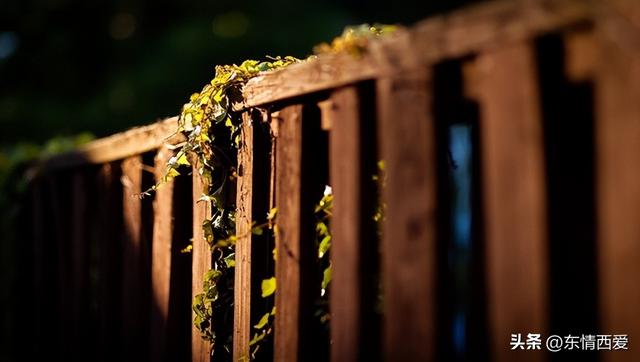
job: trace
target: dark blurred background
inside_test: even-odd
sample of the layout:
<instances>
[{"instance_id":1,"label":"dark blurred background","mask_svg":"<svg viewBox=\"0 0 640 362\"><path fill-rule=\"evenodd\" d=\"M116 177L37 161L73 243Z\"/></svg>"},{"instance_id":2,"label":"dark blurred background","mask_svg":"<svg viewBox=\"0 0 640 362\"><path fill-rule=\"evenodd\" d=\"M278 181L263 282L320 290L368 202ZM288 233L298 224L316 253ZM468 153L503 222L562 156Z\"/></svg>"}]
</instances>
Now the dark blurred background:
<instances>
[{"instance_id":1,"label":"dark blurred background","mask_svg":"<svg viewBox=\"0 0 640 362\"><path fill-rule=\"evenodd\" d=\"M51 137L89 131L99 137L133 126L151 122L158 118L176 115L190 94L199 90L212 77L215 64L238 63L248 58L261 59L266 55L292 55L300 57L308 55L314 45L339 35L345 26L369 22L411 24L430 15L450 10L478 0L421 1L403 0L320 0L178 1L156 0L87 1L71 0L0 0L0 148L23 141L42 142Z\"/></svg>"},{"instance_id":2,"label":"dark blurred background","mask_svg":"<svg viewBox=\"0 0 640 362\"><path fill-rule=\"evenodd\" d=\"M197 92L213 77L215 64L241 63L245 59L263 59L267 55L289 55L304 57L310 54L314 45L338 36L345 26L366 23L380 23L410 25L432 15L452 10L481 0L416 1L412 0L306 0L185 1L149 0L94 1L66 0L0 0L0 361L9 361L21 351L15 341L31 337L13 335L25 315L11 315L12 307L21 303L24 296L16 292L23 281L20 271L30 266L18 265L22 236L20 226L29 220L20 220L25 203L24 197L28 182L24 176L25 162L39 156L60 152L88 139L59 137L89 132L100 137L177 114L193 92ZM452 155L460 166L451 177L464 181L470 169L465 148L452 147ZM457 344L464 345L464 316L458 311L452 329ZM469 233L463 226L470 223L470 216L465 214L455 223L461 228L460 248L468 248ZM470 141L463 130L451 134L453 144L458 141L468 145ZM468 208L463 199L469 196L460 191L461 208ZM467 184L459 184L460 189L469 189Z\"/></svg>"}]
</instances>

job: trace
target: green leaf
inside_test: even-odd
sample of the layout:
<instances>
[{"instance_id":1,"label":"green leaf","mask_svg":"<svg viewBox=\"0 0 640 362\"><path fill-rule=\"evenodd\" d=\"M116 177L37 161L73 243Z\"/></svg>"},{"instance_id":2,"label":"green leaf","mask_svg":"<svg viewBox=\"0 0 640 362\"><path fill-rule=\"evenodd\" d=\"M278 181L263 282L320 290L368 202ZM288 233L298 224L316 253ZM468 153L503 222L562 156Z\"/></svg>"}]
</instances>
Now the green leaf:
<instances>
[{"instance_id":1,"label":"green leaf","mask_svg":"<svg viewBox=\"0 0 640 362\"><path fill-rule=\"evenodd\" d=\"M277 213L277 208L275 207L271 209L270 210L267 215L267 220L273 220L275 217Z\"/></svg>"},{"instance_id":2,"label":"green leaf","mask_svg":"<svg viewBox=\"0 0 640 362\"><path fill-rule=\"evenodd\" d=\"M272 277L268 279L264 279L261 284L262 294L262 298L267 297L271 295L275 292L276 288L276 277Z\"/></svg>"},{"instance_id":3,"label":"green leaf","mask_svg":"<svg viewBox=\"0 0 640 362\"><path fill-rule=\"evenodd\" d=\"M320 258L322 258L329 249L331 245L330 240L331 242L331 235L326 235L322 240L320 243L319 247L318 256Z\"/></svg>"},{"instance_id":4,"label":"green leaf","mask_svg":"<svg viewBox=\"0 0 640 362\"><path fill-rule=\"evenodd\" d=\"M327 287L331 281L332 277L332 274L331 265L324 270L323 274L323 278L321 286L322 290L322 295L324 295Z\"/></svg>"},{"instance_id":5,"label":"green leaf","mask_svg":"<svg viewBox=\"0 0 640 362\"><path fill-rule=\"evenodd\" d=\"M181 155L180 153L176 161L177 165L183 165L190 166L190 164L185 154L183 152Z\"/></svg>"},{"instance_id":6,"label":"green leaf","mask_svg":"<svg viewBox=\"0 0 640 362\"><path fill-rule=\"evenodd\" d=\"M230 254L224 258L225 263L228 268L235 267L235 253L232 253Z\"/></svg>"},{"instance_id":7,"label":"green leaf","mask_svg":"<svg viewBox=\"0 0 640 362\"><path fill-rule=\"evenodd\" d=\"M319 235L327 235L329 234L327 225L323 222L321 221L316 224L316 230Z\"/></svg>"},{"instance_id":8,"label":"green leaf","mask_svg":"<svg viewBox=\"0 0 640 362\"><path fill-rule=\"evenodd\" d=\"M252 228L252 234L255 235L263 235L263 228L261 227L257 226Z\"/></svg>"},{"instance_id":9,"label":"green leaf","mask_svg":"<svg viewBox=\"0 0 640 362\"><path fill-rule=\"evenodd\" d=\"M266 331L261 332L263 333L257 334L257 333L255 334L253 339L249 342L250 347L251 346L255 344L265 338L266 334Z\"/></svg>"},{"instance_id":10,"label":"green leaf","mask_svg":"<svg viewBox=\"0 0 640 362\"><path fill-rule=\"evenodd\" d=\"M265 313L256 325L254 325L254 328L259 329L263 328L268 322L269 321L270 313Z\"/></svg>"}]
</instances>

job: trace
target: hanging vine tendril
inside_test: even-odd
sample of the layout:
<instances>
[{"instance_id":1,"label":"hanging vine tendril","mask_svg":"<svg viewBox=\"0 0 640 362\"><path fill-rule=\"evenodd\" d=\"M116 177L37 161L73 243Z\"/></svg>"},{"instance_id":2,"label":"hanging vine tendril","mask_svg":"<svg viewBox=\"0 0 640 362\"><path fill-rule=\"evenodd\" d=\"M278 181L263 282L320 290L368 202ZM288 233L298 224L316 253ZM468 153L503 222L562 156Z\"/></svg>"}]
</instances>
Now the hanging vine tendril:
<instances>
[{"instance_id":1,"label":"hanging vine tendril","mask_svg":"<svg viewBox=\"0 0 640 362\"><path fill-rule=\"evenodd\" d=\"M215 78L199 92L192 94L188 102L182 108L176 133L183 133L187 140L176 148L175 155L167 163L164 175L157 184L142 194L147 195L179 175L182 169L193 164L207 187L197 202L206 202L212 204L212 217L207 219L202 224L204 240L193 240L193 244L206 241L213 255L212 269L206 272L203 278L202 292L194 297L192 307L195 313L194 324L201 334L202 338L210 342L213 354L220 336L216 336L213 320L222 320L214 317L223 308L229 308L233 299L233 279L230 275L235 265L235 243L238 238L235 234L235 197L233 193L237 167L237 151L240 146L241 115L233 111L234 105L243 103L242 88L248 80L262 73L277 70L299 62L312 61L314 57L303 60L288 56L268 58L264 61L248 60L239 65L224 65L215 67ZM322 44L314 48L315 54L344 53L359 56L365 52L369 39L394 31L396 27L384 25L369 26L365 25L346 28L342 35L328 44ZM327 192L316 208L318 261L323 267L322 298L326 299L325 291L331 279L331 269L328 256L331 237L327 223L330 216L332 194ZM253 327L258 330L250 343L252 347L251 358L255 357L260 342L272 333L272 323L276 312L275 308L262 316ZM272 209L267 216L267 223L252 227L252 233L277 232L275 221L276 210ZM271 299L276 289L276 277L266 277L262 283L262 297ZM220 343L225 350L230 351L230 335ZM328 308L319 317L324 321L328 320ZM182 252L191 252L189 247Z\"/></svg>"}]
</instances>

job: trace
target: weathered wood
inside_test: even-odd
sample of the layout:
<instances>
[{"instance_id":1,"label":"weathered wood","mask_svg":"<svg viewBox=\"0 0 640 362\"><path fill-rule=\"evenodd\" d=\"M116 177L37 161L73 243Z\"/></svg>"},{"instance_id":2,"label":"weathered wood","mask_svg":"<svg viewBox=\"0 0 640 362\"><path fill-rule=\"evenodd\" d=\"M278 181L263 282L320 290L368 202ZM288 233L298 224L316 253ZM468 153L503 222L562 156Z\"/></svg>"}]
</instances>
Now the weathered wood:
<instances>
[{"instance_id":1,"label":"weathered wood","mask_svg":"<svg viewBox=\"0 0 640 362\"><path fill-rule=\"evenodd\" d=\"M243 115L243 121L241 131L241 144L238 154L238 169L237 188L236 233L237 237L235 255L234 323L233 348L233 357L235 361L249 360L249 342L251 338L251 284L252 204L253 192L252 188L253 174L253 127L251 123L251 117L247 111Z\"/></svg>"},{"instance_id":2,"label":"weathered wood","mask_svg":"<svg viewBox=\"0 0 640 362\"><path fill-rule=\"evenodd\" d=\"M395 53L398 58L415 58L416 63L430 64L449 58L464 56L486 48L496 48L554 30L588 20L595 10L591 2L579 0L541 0L523 1L503 0L480 5L447 15L431 18L415 25L408 32L402 31L384 38L370 42L372 48L386 48L385 54L390 56ZM358 59L345 54L321 56L315 60L291 66L283 70L264 74L249 81L243 91L245 102L236 108L253 107L311 93L334 88L364 80L383 76L390 70L380 63L374 51ZM406 54L406 47L397 40L408 35L414 47L410 54Z\"/></svg>"},{"instance_id":3,"label":"weathered wood","mask_svg":"<svg viewBox=\"0 0 640 362\"><path fill-rule=\"evenodd\" d=\"M151 252L151 314L151 361L163 361L166 353L167 335L167 324L169 316L171 260L171 255L173 223L173 181L162 184L155 192L153 236ZM161 183L166 171L166 166L173 153L167 147L163 147L158 150L155 160L155 178L157 183Z\"/></svg>"},{"instance_id":4,"label":"weathered wood","mask_svg":"<svg viewBox=\"0 0 640 362\"><path fill-rule=\"evenodd\" d=\"M172 117L147 126L136 128L88 143L71 152L60 154L43 161L42 166L46 169L51 169L66 168L78 166L85 164L99 164L113 161L141 154L158 148L167 143L172 144L181 142L185 138L180 134L176 133L178 129L178 117Z\"/></svg>"},{"instance_id":5,"label":"weathered wood","mask_svg":"<svg viewBox=\"0 0 640 362\"><path fill-rule=\"evenodd\" d=\"M423 71L377 80L379 136L381 154L386 166L387 182L383 192L383 198L387 206L384 230L382 245L382 276L384 295L384 355L387 360L402 360L425 361L434 359L436 335L435 325L436 257L436 153L434 125L431 114L430 73Z\"/></svg>"},{"instance_id":6,"label":"weathered wood","mask_svg":"<svg viewBox=\"0 0 640 362\"><path fill-rule=\"evenodd\" d=\"M362 317L361 249L364 242L362 224L363 213L361 195L362 170L359 103L357 87L346 87L333 92L330 102L322 109L323 124L332 124L329 143L331 184L334 198L331 225L332 240L331 253L332 281L330 297L331 327L331 361L353 361L362 360L362 352L371 346L362 346L361 336L365 331L361 329Z\"/></svg>"},{"instance_id":7,"label":"weathered wood","mask_svg":"<svg viewBox=\"0 0 640 362\"><path fill-rule=\"evenodd\" d=\"M298 361L300 334L299 325L300 319L300 246L301 200L302 122L302 106L294 105L283 109L278 116L278 137L276 145L276 207L278 208L276 242L276 253L277 257L276 268L277 289L275 298L277 314L275 319L274 360L279 361Z\"/></svg>"},{"instance_id":8,"label":"weathered wood","mask_svg":"<svg viewBox=\"0 0 640 362\"><path fill-rule=\"evenodd\" d=\"M640 110L640 50L622 47L614 32L609 31L615 24L610 24L611 18L606 18L597 26L597 38L601 43L597 50L602 56L595 69L595 86L596 176L598 212L598 254L600 327L604 333L627 334L629 341L629 351L618 351L602 354L603 361L637 361L640 353L634 347L634 340L640 339L640 289L637 282L640 277L640 223L637 218L640 213Z\"/></svg>"},{"instance_id":9,"label":"weathered wood","mask_svg":"<svg viewBox=\"0 0 640 362\"><path fill-rule=\"evenodd\" d=\"M511 333L546 333L548 324L547 239L545 209L545 173L543 153L542 125L535 64L533 51L530 45L522 43L478 55L475 65L475 77L468 79L468 93L480 103L480 133L485 232L486 266L489 331L492 339L491 350L497 361L510 361L516 358L523 361L545 361L545 355L523 351L515 357L508 347Z\"/></svg>"},{"instance_id":10,"label":"weathered wood","mask_svg":"<svg viewBox=\"0 0 640 362\"><path fill-rule=\"evenodd\" d=\"M204 237L202 228L204 220L211 218L212 214L211 204L207 201L200 200L201 197L209 187L199 173L197 160L193 159L191 161L193 168L193 199L194 207L193 211L192 268L192 299L198 294L202 292L203 287L204 275L211 267L212 258L210 248ZM207 362L211 360L209 343L202 339L200 332L195 326L192 326L191 333L191 353L193 362ZM195 316L195 312L192 312L192 321Z\"/></svg>"},{"instance_id":11,"label":"weathered wood","mask_svg":"<svg viewBox=\"0 0 640 362\"><path fill-rule=\"evenodd\" d=\"M142 191L142 174L143 162L140 154L126 159L121 163L122 173L121 182L123 186L123 227L124 237L123 254L122 303L123 307L122 324L123 349L133 357L141 358L140 336L143 328L141 315L146 312L143 308L142 298L143 278L145 274L142 258L146 252L143 248L142 241L142 201L140 195Z\"/></svg>"}]
</instances>

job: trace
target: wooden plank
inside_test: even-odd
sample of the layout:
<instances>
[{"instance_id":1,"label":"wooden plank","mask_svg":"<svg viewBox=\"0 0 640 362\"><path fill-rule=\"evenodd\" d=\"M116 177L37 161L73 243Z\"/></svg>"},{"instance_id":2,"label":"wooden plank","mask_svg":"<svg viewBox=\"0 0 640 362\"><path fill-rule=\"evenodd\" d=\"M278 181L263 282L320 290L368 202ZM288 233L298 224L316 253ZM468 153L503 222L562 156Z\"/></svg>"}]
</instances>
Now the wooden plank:
<instances>
[{"instance_id":1,"label":"wooden plank","mask_svg":"<svg viewBox=\"0 0 640 362\"><path fill-rule=\"evenodd\" d=\"M264 74L249 81L243 91L245 102L235 107L239 109L253 107L334 88L364 80L376 78L387 74L389 69L377 59L375 48L384 48L383 57L416 58L417 63L430 64L448 58L465 56L489 47L495 48L588 20L595 11L591 2L580 0L542 0L522 1L504 0L482 4L442 16L430 18L411 27L407 32L403 31L369 43L373 51L357 59L346 54L321 56L311 61L291 66L283 70ZM404 37L409 37L413 46L411 53L407 54L405 44L399 40Z\"/></svg>"},{"instance_id":2,"label":"wooden plank","mask_svg":"<svg viewBox=\"0 0 640 362\"><path fill-rule=\"evenodd\" d=\"M84 324L89 311L89 299L88 295L89 281L89 270L88 263L89 251L88 228L90 216L88 205L90 194L87 183L85 170L81 169L74 171L72 178L72 219L71 252L71 281L72 285L71 290L71 317L72 325L71 338L74 342L73 351L76 356L80 355L89 349L86 344L87 336Z\"/></svg>"},{"instance_id":3,"label":"wooden plank","mask_svg":"<svg viewBox=\"0 0 640 362\"><path fill-rule=\"evenodd\" d=\"M332 124L329 143L331 184L334 197L331 225L332 240L331 253L332 281L330 297L331 325L331 361L355 361L360 360L365 349L371 347L362 345L361 335L366 331L362 330L362 311L361 256L360 251L363 242L362 217L369 217L363 215L361 195L362 170L359 103L357 87L347 87L335 91L331 96L330 103L322 108L323 123Z\"/></svg>"},{"instance_id":4,"label":"wooden plank","mask_svg":"<svg viewBox=\"0 0 640 362\"><path fill-rule=\"evenodd\" d=\"M212 258L210 248L204 237L202 226L204 220L211 218L212 214L211 204L206 201L198 201L208 188L208 186L205 181L198 172L198 163L194 158L191 162L193 166L193 200L194 204L193 215L192 282L192 300L198 294L202 292L203 284L203 277L206 272L211 269L211 264ZM193 362L206 362L210 361L210 348L209 343L202 339L199 330L194 326L192 326L191 334L191 353ZM192 312L192 321L195 316L195 312Z\"/></svg>"},{"instance_id":5,"label":"wooden plank","mask_svg":"<svg viewBox=\"0 0 640 362\"><path fill-rule=\"evenodd\" d=\"M276 205L278 209L276 241L276 253L277 257L276 268L277 287L275 300L277 314L275 320L274 361L297 361L299 354L300 332L299 328L300 318L300 246L301 200L302 125L302 106L294 105L284 109L279 113L278 136L276 147Z\"/></svg>"},{"instance_id":6,"label":"wooden plank","mask_svg":"<svg viewBox=\"0 0 640 362\"><path fill-rule=\"evenodd\" d=\"M78 148L74 151L54 156L42 162L41 166L47 169L67 168L87 164L100 164L122 159L132 156L138 155L158 148L167 143L171 144L175 144L184 140L183 134L177 134L178 126L178 117L172 117L150 125L136 128L104 138L96 140Z\"/></svg>"},{"instance_id":7,"label":"wooden plank","mask_svg":"<svg viewBox=\"0 0 640 362\"><path fill-rule=\"evenodd\" d=\"M436 329L435 299L436 285L436 158L435 131L431 113L430 74L423 70L409 74L401 73L396 77L383 78L377 81L379 140L387 176L386 187L382 190L387 209L383 230L390 230L383 235L382 246L382 278L384 294L384 356L386 360L430 361L435 359Z\"/></svg>"},{"instance_id":8,"label":"wooden plank","mask_svg":"<svg viewBox=\"0 0 640 362\"><path fill-rule=\"evenodd\" d=\"M123 230L124 234L123 255L122 296L122 322L123 350L133 359L142 358L141 337L143 328L142 321L142 314L146 312L143 308L142 296L143 284L143 277L145 273L143 262L143 255L149 253L143 250L142 239L142 201L140 195L142 191L142 175L143 163L141 155L135 155L124 160L121 165L122 173L121 181L123 188L123 209Z\"/></svg>"},{"instance_id":9,"label":"wooden plank","mask_svg":"<svg viewBox=\"0 0 640 362\"><path fill-rule=\"evenodd\" d=\"M71 351L71 346L69 342L71 334L71 313L68 307L71 302L71 282L70 257L71 251L70 244L70 229L71 223L67 216L71 213L69 200L70 196L68 186L69 179L67 174L58 173L53 175L49 179L49 195L53 213L51 214L53 232L48 240L53 246L56 254L49 254L49 258L55 259L56 271L53 271L57 278L56 285L57 307L56 324L54 328L54 334L57 339L56 350L55 348L52 354L69 355Z\"/></svg>"},{"instance_id":10,"label":"wooden plank","mask_svg":"<svg viewBox=\"0 0 640 362\"><path fill-rule=\"evenodd\" d=\"M640 214L640 174L638 166L640 161L640 52L634 49L621 47L617 34L609 31L612 27L621 25L618 20L603 18L597 29L597 39L601 42L597 50L604 60L596 65L595 85L596 177L598 213L598 235L599 279L598 290L599 294L600 326L603 334L627 334L629 342L628 351L605 352L601 355L603 361L637 361L640 357L640 351L632 346L640 337L640 289L637 282L640 277L640 224L637 219ZM638 31L629 34L639 35ZM610 24L612 20L617 24Z\"/></svg>"},{"instance_id":11,"label":"wooden plank","mask_svg":"<svg viewBox=\"0 0 640 362\"><path fill-rule=\"evenodd\" d=\"M97 267L98 289L98 348L105 352L96 357L101 361L107 361L120 358L121 351L119 334L121 290L120 286L121 258L121 208L120 203L121 199L120 182L120 168L114 163L106 163L101 166L97 176L99 195L99 230L97 243L98 263Z\"/></svg>"},{"instance_id":12,"label":"wooden plank","mask_svg":"<svg viewBox=\"0 0 640 362\"><path fill-rule=\"evenodd\" d=\"M467 80L468 92L480 103L480 131L484 220L487 275L489 327L492 352L497 361L510 361L516 358L522 361L545 361L545 354L523 351L513 352L508 348L512 333L540 333L544 336L548 326L547 235L546 227L545 176L542 128L536 70L533 51L530 45L522 43L501 49L480 54L475 63L475 76Z\"/></svg>"},{"instance_id":13,"label":"wooden plank","mask_svg":"<svg viewBox=\"0 0 640 362\"><path fill-rule=\"evenodd\" d=\"M167 327L169 315L171 260L171 254L173 223L173 180L160 186L155 192L153 236L151 252L151 295L152 299L151 318L151 361L161 361L165 358L167 343ZM155 178L157 183L161 183L166 171L166 166L173 153L167 147L163 147L158 150L155 160Z\"/></svg>"},{"instance_id":14,"label":"wooden plank","mask_svg":"<svg viewBox=\"0 0 640 362\"><path fill-rule=\"evenodd\" d=\"M45 259L46 252L45 251L47 229L46 220L46 212L43 191L43 186L44 180L38 178L31 183L32 190L31 194L33 218L33 234L34 239L33 243L34 279L33 278L34 294L36 301L45 300L46 292L46 283L45 272L46 268ZM45 316L47 308L44 303L36 303L34 305L34 339L47 341L48 334L46 333ZM36 359L45 358L48 352L44 344L35 344L33 353Z\"/></svg>"},{"instance_id":15,"label":"wooden plank","mask_svg":"<svg viewBox=\"0 0 640 362\"><path fill-rule=\"evenodd\" d=\"M243 121L241 131L241 144L238 154L238 164L236 226L236 233L237 237L235 253L235 261L234 314L233 359L237 361L250 360L249 351L249 342L251 338L251 280L252 208L253 194L252 190L253 172L253 127L251 123L251 117L247 111L243 115Z\"/></svg>"}]
</instances>

